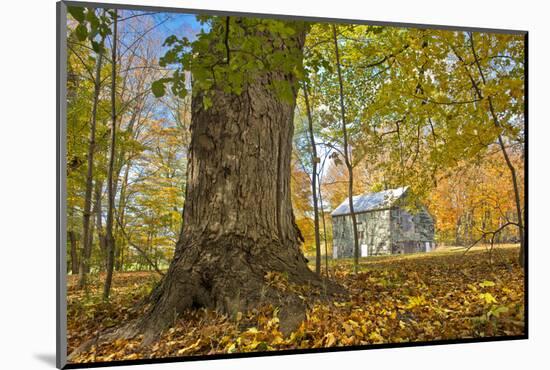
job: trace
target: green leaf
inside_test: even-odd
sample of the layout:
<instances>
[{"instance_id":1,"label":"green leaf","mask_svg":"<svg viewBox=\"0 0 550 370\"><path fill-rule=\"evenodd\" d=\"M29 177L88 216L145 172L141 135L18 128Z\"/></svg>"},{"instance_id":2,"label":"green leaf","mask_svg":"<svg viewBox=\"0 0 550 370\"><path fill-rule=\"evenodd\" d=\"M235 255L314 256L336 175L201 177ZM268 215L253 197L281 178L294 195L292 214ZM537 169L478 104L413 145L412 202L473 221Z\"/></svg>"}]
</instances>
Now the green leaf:
<instances>
[{"instance_id":1,"label":"green leaf","mask_svg":"<svg viewBox=\"0 0 550 370\"><path fill-rule=\"evenodd\" d=\"M158 81L154 81L151 86L151 89L153 93L157 98L161 97L165 95L165 88L164 81L160 80L156 80Z\"/></svg>"},{"instance_id":2,"label":"green leaf","mask_svg":"<svg viewBox=\"0 0 550 370\"><path fill-rule=\"evenodd\" d=\"M105 24L100 24L98 27L98 31L100 35L104 38L112 33L110 28Z\"/></svg>"},{"instance_id":3,"label":"green leaf","mask_svg":"<svg viewBox=\"0 0 550 370\"><path fill-rule=\"evenodd\" d=\"M89 21L91 30L97 33L99 30L100 25L100 21L99 19L93 11L89 11L86 18Z\"/></svg>"},{"instance_id":4,"label":"green leaf","mask_svg":"<svg viewBox=\"0 0 550 370\"><path fill-rule=\"evenodd\" d=\"M84 25L80 24L76 27L75 31L77 38L80 42L85 41L88 35L88 31L86 27Z\"/></svg>"},{"instance_id":5,"label":"green leaf","mask_svg":"<svg viewBox=\"0 0 550 370\"><path fill-rule=\"evenodd\" d=\"M92 50L93 48L94 52L99 53L103 50L103 45L100 43L95 41L91 41L92 46Z\"/></svg>"},{"instance_id":6,"label":"green leaf","mask_svg":"<svg viewBox=\"0 0 550 370\"><path fill-rule=\"evenodd\" d=\"M489 311L488 316L494 316L498 318L502 313L506 313L509 311L508 307L504 306L497 306L499 307L494 307Z\"/></svg>"},{"instance_id":7,"label":"green leaf","mask_svg":"<svg viewBox=\"0 0 550 370\"><path fill-rule=\"evenodd\" d=\"M111 9L107 11L107 12L114 21L115 17L118 19L120 17L115 9Z\"/></svg>"},{"instance_id":8,"label":"green leaf","mask_svg":"<svg viewBox=\"0 0 550 370\"><path fill-rule=\"evenodd\" d=\"M177 36L175 35L169 35L165 40L163 44L163 46L170 46L176 42L177 40Z\"/></svg>"},{"instance_id":9,"label":"green leaf","mask_svg":"<svg viewBox=\"0 0 550 370\"><path fill-rule=\"evenodd\" d=\"M68 9L69 14L76 20L80 23L84 21L86 16L84 10L85 12L85 8L81 7L69 6Z\"/></svg>"},{"instance_id":10,"label":"green leaf","mask_svg":"<svg viewBox=\"0 0 550 370\"><path fill-rule=\"evenodd\" d=\"M205 95L203 98L203 105L205 110L208 110L213 104L212 99L209 97Z\"/></svg>"}]
</instances>

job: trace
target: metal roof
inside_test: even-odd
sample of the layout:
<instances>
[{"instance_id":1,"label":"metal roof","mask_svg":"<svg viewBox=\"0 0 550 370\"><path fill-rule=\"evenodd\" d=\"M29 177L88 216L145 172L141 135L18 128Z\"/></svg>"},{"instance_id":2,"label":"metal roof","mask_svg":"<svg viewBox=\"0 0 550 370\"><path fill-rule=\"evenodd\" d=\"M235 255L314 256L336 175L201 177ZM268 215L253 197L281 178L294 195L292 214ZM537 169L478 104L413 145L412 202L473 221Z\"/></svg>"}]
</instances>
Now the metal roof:
<instances>
[{"instance_id":1,"label":"metal roof","mask_svg":"<svg viewBox=\"0 0 550 370\"><path fill-rule=\"evenodd\" d=\"M393 206L397 200L401 199L408 189L408 185L400 188L384 190L379 192L353 196L354 213L358 213L389 208ZM337 216L350 214L348 197L330 214L333 216Z\"/></svg>"}]
</instances>

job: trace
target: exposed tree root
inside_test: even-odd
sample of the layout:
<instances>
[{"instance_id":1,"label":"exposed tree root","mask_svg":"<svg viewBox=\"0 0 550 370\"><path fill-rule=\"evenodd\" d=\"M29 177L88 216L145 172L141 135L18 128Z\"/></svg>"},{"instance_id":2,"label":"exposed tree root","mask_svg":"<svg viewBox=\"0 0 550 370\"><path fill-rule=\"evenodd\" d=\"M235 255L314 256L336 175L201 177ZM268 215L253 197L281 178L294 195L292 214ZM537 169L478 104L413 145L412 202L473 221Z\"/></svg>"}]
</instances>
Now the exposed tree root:
<instances>
[{"instance_id":1,"label":"exposed tree root","mask_svg":"<svg viewBox=\"0 0 550 370\"><path fill-rule=\"evenodd\" d=\"M284 335L288 335L297 328L304 319L307 306L306 295L308 300L325 300L345 292L343 288L337 284L323 279L308 268L307 261L297 248L282 249L279 243L273 242L268 246L263 243L246 242L231 240L230 244L217 241L206 244L189 244L184 248L179 248L167 274L148 297L146 314L136 320L117 328L105 331L97 338L84 343L69 356L69 360L79 353L87 351L94 345L119 339L130 339L143 334L142 346L147 346L154 342L164 330L174 325L179 315L187 309L202 307L214 309L235 319L239 312L245 312L263 305L271 305L278 308L280 330Z\"/></svg>"}]
</instances>

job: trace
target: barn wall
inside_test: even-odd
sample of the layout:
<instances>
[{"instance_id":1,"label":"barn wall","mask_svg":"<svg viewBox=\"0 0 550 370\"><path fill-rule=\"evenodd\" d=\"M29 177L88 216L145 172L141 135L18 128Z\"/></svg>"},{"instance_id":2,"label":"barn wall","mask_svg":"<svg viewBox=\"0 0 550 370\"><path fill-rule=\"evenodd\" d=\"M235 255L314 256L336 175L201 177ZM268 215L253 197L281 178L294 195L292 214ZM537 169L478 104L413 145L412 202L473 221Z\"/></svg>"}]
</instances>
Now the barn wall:
<instances>
[{"instance_id":1,"label":"barn wall","mask_svg":"<svg viewBox=\"0 0 550 370\"><path fill-rule=\"evenodd\" d=\"M430 214L424 208L413 214L402 208L394 208L390 210L383 210L356 214L358 224L360 255L364 257L366 251L368 256L376 255L426 252L434 249L434 222ZM351 215L332 217L333 227L333 258L352 258L354 243Z\"/></svg>"},{"instance_id":2,"label":"barn wall","mask_svg":"<svg viewBox=\"0 0 550 370\"><path fill-rule=\"evenodd\" d=\"M402 208L393 208L391 212L390 220L392 237L391 244L392 253L412 253L423 252L431 250L435 247L434 242L434 223L430 214L424 208L413 214Z\"/></svg>"},{"instance_id":3,"label":"barn wall","mask_svg":"<svg viewBox=\"0 0 550 370\"><path fill-rule=\"evenodd\" d=\"M374 255L387 254L391 253L390 220L390 210L381 210L379 211L369 212L356 214L356 218L358 225L360 251L360 255L364 256L366 251L370 255ZM337 216L332 218L333 226L333 258L352 258L354 245L352 222L351 216L347 215L345 216Z\"/></svg>"}]
</instances>

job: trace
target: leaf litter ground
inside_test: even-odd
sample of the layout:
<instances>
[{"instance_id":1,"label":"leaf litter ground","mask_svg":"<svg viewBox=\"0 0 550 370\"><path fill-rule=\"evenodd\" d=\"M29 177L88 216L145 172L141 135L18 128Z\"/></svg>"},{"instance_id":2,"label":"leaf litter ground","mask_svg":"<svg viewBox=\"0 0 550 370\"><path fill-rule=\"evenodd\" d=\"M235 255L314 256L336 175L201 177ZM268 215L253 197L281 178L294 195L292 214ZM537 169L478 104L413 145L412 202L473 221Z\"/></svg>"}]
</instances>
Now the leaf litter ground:
<instances>
[{"instance_id":1,"label":"leaf litter ground","mask_svg":"<svg viewBox=\"0 0 550 370\"><path fill-rule=\"evenodd\" d=\"M523 335L524 331L524 273L516 262L519 249L507 247L494 250L492 254L493 263L489 263L489 252L478 248L467 253L459 249L412 255L362 258L359 274L352 274L351 260L331 261L329 268L330 277L347 288L350 296L330 302L318 302L307 299L307 291L303 293L308 306L305 320L295 332L286 337L279 331L277 307L263 307L252 312L238 313L233 318L205 309L189 310L182 315L173 327L163 333L158 341L149 346L140 346L141 338L103 343L99 341L88 350L75 357L72 362L90 362L243 352L265 351L406 342ZM69 276L68 297L68 354L85 341L97 339L102 330L127 322L139 316L145 309L140 303L149 293L159 278L154 272L128 272L115 274L113 294L110 302L101 302L101 276L93 277L88 291L76 290L76 277ZM282 289L297 289L286 281L284 275L274 273L266 275L267 283Z\"/></svg>"}]
</instances>

